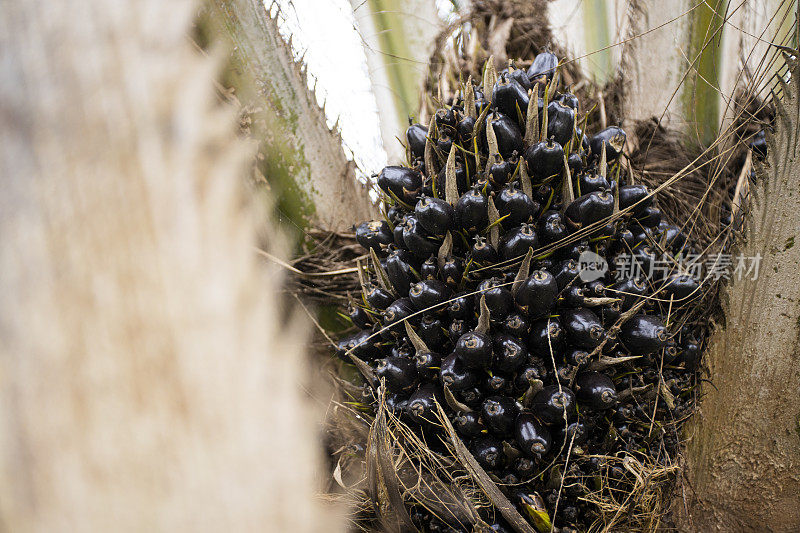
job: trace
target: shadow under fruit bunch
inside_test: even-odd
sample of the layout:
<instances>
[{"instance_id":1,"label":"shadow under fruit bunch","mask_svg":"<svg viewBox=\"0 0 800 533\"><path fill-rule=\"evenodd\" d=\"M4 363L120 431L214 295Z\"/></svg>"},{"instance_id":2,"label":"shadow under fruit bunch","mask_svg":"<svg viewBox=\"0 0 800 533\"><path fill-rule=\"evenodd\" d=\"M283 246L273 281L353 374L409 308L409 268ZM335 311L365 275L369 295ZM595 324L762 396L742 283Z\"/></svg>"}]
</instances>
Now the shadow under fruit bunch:
<instances>
[{"instance_id":1,"label":"shadow under fruit bunch","mask_svg":"<svg viewBox=\"0 0 800 533\"><path fill-rule=\"evenodd\" d=\"M690 248L681 228L664 220L646 186L634 183L623 163L626 133L616 126L588 135L587 116L576 97L558 86L558 58L548 52L538 55L528 71L509 68L497 74L489 60L481 85L469 80L450 104L437 110L427 126L412 124L407 131L408 166L386 166L376 179L382 193L385 219L358 224L355 237L373 258L369 270L364 269L362 297L347 309L357 332L339 341L338 356L361 367L375 409L382 405L435 448L447 440L438 405L478 463L514 506L540 530L557 521L562 531L585 530L598 520L599 512L587 495L623 484L628 473L616 459L630 453L657 464L669 464L679 450L675 423L687 411L703 338L677 319L677 310L698 292L698 283L680 270L675 259ZM415 526L425 531L459 531L458 527L412 504L408 512ZM489 505L480 510L498 532L512 529ZM583 269L586 257L605 268ZM656 261L677 266L650 272ZM640 266L622 273L619 264Z\"/></svg>"}]
</instances>

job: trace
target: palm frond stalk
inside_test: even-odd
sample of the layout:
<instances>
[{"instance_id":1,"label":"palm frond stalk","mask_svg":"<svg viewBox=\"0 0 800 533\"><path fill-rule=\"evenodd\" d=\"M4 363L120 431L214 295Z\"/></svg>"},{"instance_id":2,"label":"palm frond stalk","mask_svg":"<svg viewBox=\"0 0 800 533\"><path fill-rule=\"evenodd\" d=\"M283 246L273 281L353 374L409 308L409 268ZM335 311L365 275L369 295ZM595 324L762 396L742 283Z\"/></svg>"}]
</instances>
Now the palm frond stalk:
<instances>
[{"instance_id":1,"label":"palm frond stalk","mask_svg":"<svg viewBox=\"0 0 800 533\"><path fill-rule=\"evenodd\" d=\"M434 42L442 27L434 0L351 0L357 26L363 39L372 86L378 105L383 143L390 162L396 163L405 159L405 151L398 139L402 139L410 117L416 114L419 103L419 91Z\"/></svg>"},{"instance_id":2,"label":"palm frond stalk","mask_svg":"<svg viewBox=\"0 0 800 533\"><path fill-rule=\"evenodd\" d=\"M253 138L260 142L259 169L276 194L281 217L287 217L296 229L315 227L335 231L345 230L360 218L372 216L375 212L364 187L355 179L355 164L344 155L340 133L328 129L325 116L308 84L307 75L302 65L295 60L290 46L280 34L275 14L268 13L263 2L256 0L216 0L208 4L210 22L227 42L231 55L228 83L236 88L238 98L244 106Z\"/></svg>"}]
</instances>

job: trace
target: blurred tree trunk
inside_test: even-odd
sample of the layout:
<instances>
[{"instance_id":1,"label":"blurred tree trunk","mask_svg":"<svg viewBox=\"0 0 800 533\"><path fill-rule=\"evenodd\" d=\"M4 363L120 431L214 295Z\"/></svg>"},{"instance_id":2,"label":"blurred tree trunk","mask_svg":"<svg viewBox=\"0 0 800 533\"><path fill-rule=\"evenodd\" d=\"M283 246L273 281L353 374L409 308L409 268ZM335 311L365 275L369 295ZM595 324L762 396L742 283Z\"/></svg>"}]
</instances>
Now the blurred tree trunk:
<instances>
[{"instance_id":1,"label":"blurred tree trunk","mask_svg":"<svg viewBox=\"0 0 800 533\"><path fill-rule=\"evenodd\" d=\"M236 136L233 110L216 103L213 81L218 62L198 55L186 38L197 7L189 0L120 2L101 0L52 0L45 5L19 0L0 2L0 185L0 242L0 380L0 528L6 531L339 531L340 523L316 502L317 418L299 384L304 380L304 328L279 308L279 273L262 266L253 252L258 219L243 193L253 154ZM273 253L282 253L280 231L267 227Z\"/></svg>"}]
</instances>

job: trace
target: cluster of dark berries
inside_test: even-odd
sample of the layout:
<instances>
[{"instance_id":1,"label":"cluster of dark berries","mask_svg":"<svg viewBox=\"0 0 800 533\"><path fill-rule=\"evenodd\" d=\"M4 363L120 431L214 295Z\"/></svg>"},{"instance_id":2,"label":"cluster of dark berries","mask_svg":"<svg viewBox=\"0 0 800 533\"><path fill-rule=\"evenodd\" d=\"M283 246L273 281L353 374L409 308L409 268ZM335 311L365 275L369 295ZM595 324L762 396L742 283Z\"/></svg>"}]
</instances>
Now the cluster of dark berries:
<instances>
[{"instance_id":1,"label":"cluster of dark berries","mask_svg":"<svg viewBox=\"0 0 800 533\"><path fill-rule=\"evenodd\" d=\"M371 269L363 271L363 294L347 308L357 332L339 341L338 356L370 367L375 380L365 385L374 398L385 389L385 407L425 436L431 447L444 433L436 402L480 465L525 516L546 516L564 530L585 530L597 516L583 496L598 489L597 483L623 483L627 471L610 459L622 452L643 454L665 463L676 453L677 437L668 428L686 412L702 346L702 333L678 321L678 310L699 292L698 282L680 269L649 269L656 262L673 264L690 246L680 227L665 220L645 185L634 183L620 160L627 134L617 126L588 135L577 96L558 89L557 57L543 52L527 71L508 68L496 75L489 64L481 87L468 82L461 94L436 112L428 127L416 123L407 129L409 165L385 167L376 180L384 195L384 219L358 224L355 237L372 257ZM424 531L459 531L418 506L411 509L412 517ZM642 275L623 275L618 264L637 264ZM501 519L490 518L499 532L505 530Z\"/></svg>"}]
</instances>

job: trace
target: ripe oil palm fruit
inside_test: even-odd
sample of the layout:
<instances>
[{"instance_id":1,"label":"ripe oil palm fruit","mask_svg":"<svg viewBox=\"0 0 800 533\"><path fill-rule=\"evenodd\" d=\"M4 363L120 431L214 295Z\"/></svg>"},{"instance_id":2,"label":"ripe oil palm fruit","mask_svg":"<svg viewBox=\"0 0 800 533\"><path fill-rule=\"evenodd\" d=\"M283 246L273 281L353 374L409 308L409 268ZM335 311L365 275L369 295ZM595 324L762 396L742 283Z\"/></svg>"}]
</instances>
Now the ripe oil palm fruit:
<instances>
[{"instance_id":1,"label":"ripe oil palm fruit","mask_svg":"<svg viewBox=\"0 0 800 533\"><path fill-rule=\"evenodd\" d=\"M524 473L547 461L562 464L572 445L585 455L609 455L643 441L636 423L649 423L652 411L634 409L623 392L657 382L662 360L675 379L695 373L703 339L670 331L668 301L682 302L697 291L697 282L682 272L633 278L619 266L621 258L652 263L687 246L687 236L658 209L657 200L643 184L633 182L620 158L627 137L617 126L602 129L588 122L577 96L558 87L558 58L549 52L539 55L527 71L507 69L484 89L468 85L436 112L430 130L418 124L408 127L408 165L385 168L378 177L388 221L359 224L356 238L374 260L364 275L364 292L352 324L361 330L341 341L337 353L347 362L353 354L370 366L392 396L392 407L427 437L440 430L435 422L437 401L481 467L494 478L517 480L525 494L548 494L547 480ZM583 488L572 487L561 495L567 508L585 509ZM606 268L587 278L586 257ZM582 521L590 511L576 511ZM530 91L539 82L539 95Z\"/></svg>"}]
</instances>

